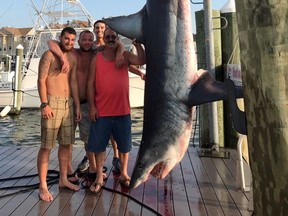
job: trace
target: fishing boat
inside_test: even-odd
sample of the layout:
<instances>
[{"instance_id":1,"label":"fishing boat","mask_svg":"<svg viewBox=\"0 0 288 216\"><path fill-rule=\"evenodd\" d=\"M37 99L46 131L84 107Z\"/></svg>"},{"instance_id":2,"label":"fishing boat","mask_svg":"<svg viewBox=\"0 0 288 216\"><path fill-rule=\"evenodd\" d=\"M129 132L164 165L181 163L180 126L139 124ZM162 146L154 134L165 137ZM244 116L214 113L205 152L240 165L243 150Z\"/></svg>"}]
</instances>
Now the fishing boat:
<instances>
[{"instance_id":1,"label":"fishing boat","mask_svg":"<svg viewBox=\"0 0 288 216\"><path fill-rule=\"evenodd\" d=\"M94 19L79 0L44 0L40 9L35 3L31 0L31 6L36 13L34 24L34 34L30 41L25 58L23 61L22 77L21 82L22 82L21 89L15 89L15 71L11 70L4 70L0 68L0 107L13 106L13 99L16 92L21 92L22 96L21 105L22 108L35 108L39 107L40 101L37 88L38 68L40 58L44 51L48 49L47 42L50 39L58 39L58 38L63 27L69 26L73 27L76 31L78 33L85 29L90 29L92 32L92 26L95 21ZM140 77L130 74L130 102L131 107L142 107L144 102L144 81L140 79ZM75 47L77 48L78 44L76 42ZM145 68L140 69L145 71Z\"/></svg>"}]
</instances>

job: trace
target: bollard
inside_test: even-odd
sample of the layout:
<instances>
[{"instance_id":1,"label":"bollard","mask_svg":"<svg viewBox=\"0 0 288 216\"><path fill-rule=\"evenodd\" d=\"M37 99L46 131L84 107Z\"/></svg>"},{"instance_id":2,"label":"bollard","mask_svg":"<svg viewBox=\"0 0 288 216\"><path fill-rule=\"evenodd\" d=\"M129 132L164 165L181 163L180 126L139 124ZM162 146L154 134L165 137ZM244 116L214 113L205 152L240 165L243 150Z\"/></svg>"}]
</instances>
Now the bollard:
<instances>
[{"instance_id":1,"label":"bollard","mask_svg":"<svg viewBox=\"0 0 288 216\"><path fill-rule=\"evenodd\" d=\"M11 56L7 55L6 54L5 63L5 71L11 72Z\"/></svg>"},{"instance_id":2,"label":"bollard","mask_svg":"<svg viewBox=\"0 0 288 216\"><path fill-rule=\"evenodd\" d=\"M16 48L16 60L15 75L15 79L13 97L13 107L11 111L11 114L20 114L22 98L22 93L21 89L22 83L22 70L23 52L24 48L20 43Z\"/></svg>"}]
</instances>

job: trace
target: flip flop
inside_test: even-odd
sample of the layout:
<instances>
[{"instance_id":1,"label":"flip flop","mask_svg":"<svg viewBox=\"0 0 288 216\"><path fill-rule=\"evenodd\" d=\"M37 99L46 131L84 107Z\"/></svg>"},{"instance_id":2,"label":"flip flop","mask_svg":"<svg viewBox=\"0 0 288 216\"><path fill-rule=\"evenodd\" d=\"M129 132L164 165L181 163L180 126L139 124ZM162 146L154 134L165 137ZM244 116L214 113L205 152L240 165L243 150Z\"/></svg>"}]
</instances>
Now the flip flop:
<instances>
[{"instance_id":1,"label":"flip flop","mask_svg":"<svg viewBox=\"0 0 288 216\"><path fill-rule=\"evenodd\" d=\"M89 191L93 193L97 194L101 191L102 187L104 184L104 182L100 183L101 182L93 182L91 186L89 187Z\"/></svg>"},{"instance_id":2,"label":"flip flop","mask_svg":"<svg viewBox=\"0 0 288 216\"><path fill-rule=\"evenodd\" d=\"M67 177L68 181L72 183L73 184L77 184L78 186L79 182L79 179L76 172L75 172L71 174L68 174Z\"/></svg>"},{"instance_id":3,"label":"flip flop","mask_svg":"<svg viewBox=\"0 0 288 216\"><path fill-rule=\"evenodd\" d=\"M89 170L86 174L85 176L84 174L85 179L91 181L95 181L97 177L97 173L96 172L92 173L89 172ZM107 179L107 175L105 174L107 170L107 167L103 166L103 177L105 181Z\"/></svg>"},{"instance_id":4,"label":"flip flop","mask_svg":"<svg viewBox=\"0 0 288 216\"><path fill-rule=\"evenodd\" d=\"M81 186L85 189L89 188L96 179L97 177L97 173L90 173L88 172L85 176L81 182ZM103 181L106 181L108 177L107 176L104 172L103 174Z\"/></svg>"}]
</instances>

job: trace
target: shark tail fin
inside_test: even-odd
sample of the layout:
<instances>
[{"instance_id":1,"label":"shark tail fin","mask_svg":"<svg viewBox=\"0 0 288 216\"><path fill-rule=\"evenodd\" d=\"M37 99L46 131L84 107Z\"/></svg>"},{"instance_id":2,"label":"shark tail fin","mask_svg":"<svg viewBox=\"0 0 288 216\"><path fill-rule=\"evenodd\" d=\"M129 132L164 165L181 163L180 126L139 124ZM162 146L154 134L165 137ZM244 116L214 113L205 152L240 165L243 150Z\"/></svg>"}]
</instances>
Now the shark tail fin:
<instances>
[{"instance_id":1,"label":"shark tail fin","mask_svg":"<svg viewBox=\"0 0 288 216\"><path fill-rule=\"evenodd\" d=\"M139 43L144 43L143 28L143 19L146 15L146 6L144 6L142 10L141 10L137 13L126 16L121 16L109 18L105 18L103 19L107 25L118 33L122 35L131 39L137 38L136 39Z\"/></svg>"}]
</instances>

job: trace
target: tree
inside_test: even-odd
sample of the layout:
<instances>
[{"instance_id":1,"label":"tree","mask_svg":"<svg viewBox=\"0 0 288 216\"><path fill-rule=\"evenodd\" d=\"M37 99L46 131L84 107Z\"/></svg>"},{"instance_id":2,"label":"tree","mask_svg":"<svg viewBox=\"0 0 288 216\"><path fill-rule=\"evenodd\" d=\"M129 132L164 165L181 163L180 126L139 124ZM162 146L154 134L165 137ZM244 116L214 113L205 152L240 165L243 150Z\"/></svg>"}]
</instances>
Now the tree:
<instances>
[{"instance_id":1,"label":"tree","mask_svg":"<svg viewBox=\"0 0 288 216\"><path fill-rule=\"evenodd\" d=\"M253 179L254 205L255 215L287 215L288 209L288 5L287 0L239 0L235 1L238 25L241 55L241 63L247 124L250 161Z\"/></svg>"}]
</instances>

